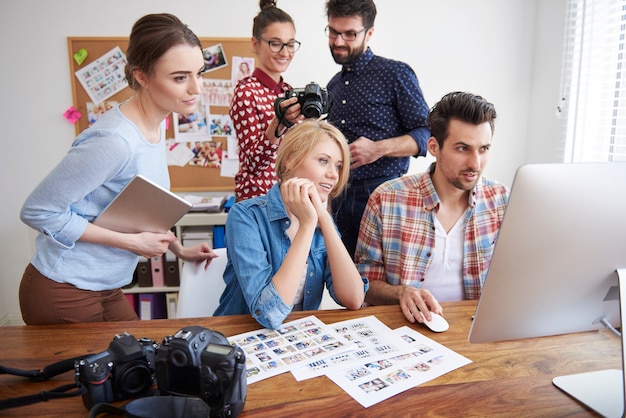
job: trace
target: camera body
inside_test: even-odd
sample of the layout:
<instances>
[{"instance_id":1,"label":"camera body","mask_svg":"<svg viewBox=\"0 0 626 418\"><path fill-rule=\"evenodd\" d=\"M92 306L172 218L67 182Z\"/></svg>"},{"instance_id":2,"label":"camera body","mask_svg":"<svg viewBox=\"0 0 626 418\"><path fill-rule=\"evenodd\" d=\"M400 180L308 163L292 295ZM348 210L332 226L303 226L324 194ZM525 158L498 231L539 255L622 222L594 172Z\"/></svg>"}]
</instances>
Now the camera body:
<instances>
[{"instance_id":1,"label":"camera body","mask_svg":"<svg viewBox=\"0 0 626 418\"><path fill-rule=\"evenodd\" d=\"M238 346L232 347L223 334L198 326L190 326L180 330L172 336L165 337L156 354L155 360L157 384L161 395L193 396L201 398L210 406L210 417L237 417L243 409L247 392L247 382L245 364L245 354Z\"/></svg>"},{"instance_id":2,"label":"camera body","mask_svg":"<svg viewBox=\"0 0 626 418\"><path fill-rule=\"evenodd\" d=\"M116 335L106 351L86 357L75 362L76 384L87 389L82 396L84 405L89 409L94 405L100 403L107 403L126 399L143 394L151 388L154 382L155 371L154 367L156 350L158 346L155 342L147 338L138 339L127 333Z\"/></svg>"},{"instance_id":3,"label":"camera body","mask_svg":"<svg viewBox=\"0 0 626 418\"><path fill-rule=\"evenodd\" d=\"M275 100L275 113L278 118L282 119L284 111L279 105L283 101L296 96L301 107L301 113L307 118L319 118L320 116L329 112L331 107L329 94L326 89L322 88L316 82L311 82L303 88L298 88L286 91L284 97L280 97Z\"/></svg>"}]
</instances>

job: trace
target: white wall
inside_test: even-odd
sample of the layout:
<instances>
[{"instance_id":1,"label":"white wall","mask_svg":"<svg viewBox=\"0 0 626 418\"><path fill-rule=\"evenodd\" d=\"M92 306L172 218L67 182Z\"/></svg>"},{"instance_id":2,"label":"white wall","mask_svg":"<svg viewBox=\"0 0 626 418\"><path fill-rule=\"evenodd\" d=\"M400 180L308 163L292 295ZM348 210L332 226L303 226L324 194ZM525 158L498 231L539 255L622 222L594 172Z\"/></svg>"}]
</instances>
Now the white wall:
<instances>
[{"instance_id":1,"label":"white wall","mask_svg":"<svg viewBox=\"0 0 626 418\"><path fill-rule=\"evenodd\" d=\"M18 287L22 272L32 253L33 232L19 221L19 210L28 193L64 155L75 136L73 127L61 115L72 103L66 36L127 36L134 21L146 13L167 12L176 14L200 36L250 37L253 16L258 12L258 0L189 0L182 2L167 0L113 0L98 2L85 0L17 1L0 0L0 50L3 56L0 83L0 125L2 129L0 159L2 202L0 206L0 323L19 318ZM378 16L371 46L375 53L408 62L417 73L427 102L432 105L444 94L453 90L468 90L482 95L495 104L499 115L488 176L510 184L517 166L524 162L553 160L552 145L559 132L554 110L558 94L565 0L377 0ZM297 37L303 44L285 77L293 86L301 87L310 81L325 84L339 68L332 60L323 31L326 24L323 0L279 0L278 4L293 16L297 29ZM412 170L422 170L430 160L421 159L412 164Z\"/></svg>"}]
</instances>

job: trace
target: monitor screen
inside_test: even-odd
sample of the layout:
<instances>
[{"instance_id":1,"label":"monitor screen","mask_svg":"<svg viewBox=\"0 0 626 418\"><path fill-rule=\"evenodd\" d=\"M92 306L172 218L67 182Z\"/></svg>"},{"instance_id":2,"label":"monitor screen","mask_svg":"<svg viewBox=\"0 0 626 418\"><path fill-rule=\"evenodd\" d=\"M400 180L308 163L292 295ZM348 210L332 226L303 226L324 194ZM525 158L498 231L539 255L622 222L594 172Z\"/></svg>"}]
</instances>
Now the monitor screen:
<instances>
[{"instance_id":1,"label":"monitor screen","mask_svg":"<svg viewBox=\"0 0 626 418\"><path fill-rule=\"evenodd\" d=\"M600 321L604 319L614 327L620 327L619 292L616 269L626 268L626 162L607 163L535 164L524 165L516 172L509 200L494 251L491 263L469 335L470 342L476 343L563 334L598 329L604 326Z\"/></svg>"}]
</instances>

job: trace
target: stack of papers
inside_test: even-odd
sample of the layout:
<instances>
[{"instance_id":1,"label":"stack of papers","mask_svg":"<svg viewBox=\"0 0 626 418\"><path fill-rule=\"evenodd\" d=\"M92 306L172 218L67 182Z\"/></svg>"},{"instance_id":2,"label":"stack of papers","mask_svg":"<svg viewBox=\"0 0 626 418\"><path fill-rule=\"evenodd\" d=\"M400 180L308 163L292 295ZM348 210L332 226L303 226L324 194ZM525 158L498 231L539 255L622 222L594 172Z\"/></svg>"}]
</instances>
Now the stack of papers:
<instances>
[{"instance_id":1,"label":"stack of papers","mask_svg":"<svg viewBox=\"0 0 626 418\"><path fill-rule=\"evenodd\" d=\"M204 196L192 195L186 195L182 197L187 201L192 204L190 211L194 211L217 212L221 212L227 200L227 196L217 197Z\"/></svg>"},{"instance_id":2,"label":"stack of papers","mask_svg":"<svg viewBox=\"0 0 626 418\"><path fill-rule=\"evenodd\" d=\"M230 343L239 345L246 354L248 385L288 371L299 381L323 375L327 376L363 406L368 407L404 391L433 379L470 363L471 361L407 326L392 330L374 316L359 318L327 325L314 316L286 323L276 331L266 329L240 334L229 338Z\"/></svg>"}]
</instances>

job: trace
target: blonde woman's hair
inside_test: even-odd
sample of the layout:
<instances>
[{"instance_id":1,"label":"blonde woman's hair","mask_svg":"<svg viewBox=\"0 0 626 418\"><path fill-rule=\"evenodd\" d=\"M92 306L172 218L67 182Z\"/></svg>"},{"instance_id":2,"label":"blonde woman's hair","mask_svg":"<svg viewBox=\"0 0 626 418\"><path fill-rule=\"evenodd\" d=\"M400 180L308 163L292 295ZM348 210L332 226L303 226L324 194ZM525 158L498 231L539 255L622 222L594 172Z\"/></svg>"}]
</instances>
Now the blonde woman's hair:
<instances>
[{"instance_id":1,"label":"blonde woman's hair","mask_svg":"<svg viewBox=\"0 0 626 418\"><path fill-rule=\"evenodd\" d=\"M350 165L350 155L347 141L342 133L335 127L327 122L314 119L307 119L290 129L282 140L277 152L276 163L276 174L279 180L283 181L291 177L293 170L301 165L311 151L324 136L330 137L339 147L341 151L343 163L338 174L338 181L335 187L330 193L330 197L335 197L341 193L345 187L349 177ZM292 164L292 171L287 168L288 162Z\"/></svg>"}]
</instances>

